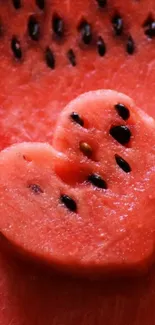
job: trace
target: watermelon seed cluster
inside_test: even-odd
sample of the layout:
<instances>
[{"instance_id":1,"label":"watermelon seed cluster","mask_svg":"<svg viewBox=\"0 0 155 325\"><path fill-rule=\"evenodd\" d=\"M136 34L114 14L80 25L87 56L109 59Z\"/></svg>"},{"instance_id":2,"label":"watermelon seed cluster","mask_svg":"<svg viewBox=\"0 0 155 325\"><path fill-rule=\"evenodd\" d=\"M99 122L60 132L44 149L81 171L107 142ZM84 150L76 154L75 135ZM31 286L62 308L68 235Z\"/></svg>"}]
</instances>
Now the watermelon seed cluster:
<instances>
[{"instance_id":1,"label":"watermelon seed cluster","mask_svg":"<svg viewBox=\"0 0 155 325\"><path fill-rule=\"evenodd\" d=\"M94 33L92 25L83 17L81 22L77 24L77 29L80 34L81 41L87 48L91 45L95 45L96 51L100 57L104 57L107 52L107 46L102 36L99 34ZM120 37L124 45L124 49L128 55L133 55L136 50L136 45L134 40L132 36L127 32L125 23L120 13L117 10L112 17L111 22L114 33L114 35ZM54 13L51 19L51 27L53 34L57 37L54 39L62 39L65 34L65 22L63 18L58 13ZM41 28L40 23L33 13L31 14L28 20L28 24L27 28L29 37L34 41L39 41L41 37ZM144 34L150 39L155 38L155 20L151 13L149 15L142 26L144 29ZM44 56L46 65L51 69L55 69L56 65L55 63L56 61L55 53L50 49L50 45L44 48ZM76 53L72 47L66 51L66 58L72 67L75 67L77 64ZM17 46L11 47L14 56L17 60L21 60L23 56L22 53L21 43L17 36L13 36L17 38ZM97 4L99 10L102 10L103 8L106 13L109 7L107 0L91 0ZM39 9L43 11L46 7L45 0L35 0L36 5ZM22 0L10 0L16 10L21 9L22 5ZM17 54L20 52L15 48L20 46L21 55ZM47 51L47 48L51 50Z\"/></svg>"},{"instance_id":2,"label":"watermelon seed cluster","mask_svg":"<svg viewBox=\"0 0 155 325\"><path fill-rule=\"evenodd\" d=\"M112 126L110 130L110 135L117 141L121 144L124 145L128 143L130 141L131 133L129 129L126 125L119 125L115 126ZM87 182L88 182L97 188L107 190L108 188L107 182L97 173L90 173L87 178ZM73 198L66 194L61 194L59 198L60 202L69 210L76 213L77 211L77 204L75 200ZM117 103L114 107L118 114L122 119L126 121L130 118L130 113L129 109L125 105L121 103ZM117 154L114 156L116 163L125 173L129 173L131 172L131 168L129 164L124 158ZM82 153L89 158L92 158L93 153L93 149L92 148L88 143L84 142L80 142L79 146ZM76 112L72 112L69 117L71 121L81 126L82 127L84 127L84 121L82 117ZM28 185L28 187L34 194L38 195L43 193L43 191L41 187L37 184L32 183ZM23 156L23 159L27 160L25 156Z\"/></svg>"},{"instance_id":3,"label":"watermelon seed cluster","mask_svg":"<svg viewBox=\"0 0 155 325\"><path fill-rule=\"evenodd\" d=\"M118 142L123 145L125 145L129 143L131 136L131 132L129 128L125 125L119 125L115 126L110 127L110 135ZM105 180L103 180L101 176L95 173L96 174L93 174L89 175L87 180L92 184L98 188L107 189L107 184ZM125 121L129 119L130 117L130 113L129 109L125 105L121 103L117 103L114 107L120 117ZM131 172L131 168L128 162L118 154L115 154L115 160L117 164L123 171L127 173ZM92 148L88 143L84 142L80 142L80 150L86 157L91 158L92 158L93 153L93 149ZM83 127L84 125L84 121L80 115L76 112L72 112L70 115L71 120L76 123Z\"/></svg>"}]
</instances>

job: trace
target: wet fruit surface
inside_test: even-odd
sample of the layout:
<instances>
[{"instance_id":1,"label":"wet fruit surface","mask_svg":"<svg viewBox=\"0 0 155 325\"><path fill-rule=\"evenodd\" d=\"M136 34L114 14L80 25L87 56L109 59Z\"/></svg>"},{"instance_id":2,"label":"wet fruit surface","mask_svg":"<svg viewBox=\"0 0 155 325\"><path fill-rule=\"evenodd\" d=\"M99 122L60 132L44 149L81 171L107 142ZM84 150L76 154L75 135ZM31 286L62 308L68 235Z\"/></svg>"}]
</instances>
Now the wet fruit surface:
<instances>
[{"instance_id":1,"label":"wet fruit surface","mask_svg":"<svg viewBox=\"0 0 155 325\"><path fill-rule=\"evenodd\" d=\"M94 10L97 16L101 18L103 26L98 31L103 33L103 38L107 45L108 56L104 56L105 61L95 61L97 50L92 56L92 61L88 57L88 52L82 52L74 46L74 40L65 45L66 52L61 57L59 47L56 51L59 64L58 73L48 70L44 69L44 47L41 51L39 46L29 46L25 53L25 31L29 14L36 13L36 8L38 8L37 14L44 15L49 19L45 23L45 45L52 45L51 36L47 37L46 28L50 34L52 14L48 12L49 8L49 1L38 0L34 1L13 1L22 3L21 8L15 10L10 0L0 2L1 7L0 18L0 58L1 92L0 96L1 116L0 126L1 148L17 141L21 141L21 129L22 131L22 140L30 141L34 140L51 141L53 130L59 112L64 105L76 95L87 90L104 87L117 89L124 92L138 100L139 105L154 116L154 76L155 72L154 57L154 44L148 36L153 34L152 21L145 29L145 36L143 29L139 29L150 12L155 16L154 1L128 1L102 0L94 1L93 9L90 5L91 21L94 22ZM22 263L13 261L1 252L0 257L0 273L1 277L0 286L0 325L42 325L46 321L46 325L80 325L104 325L154 325L155 321L155 269L146 277L138 280L125 281L121 280L116 283L92 283L87 284L82 281L64 280L59 278L54 280L44 272L35 269ZM124 52L128 43L119 39L115 40L111 37L111 25L109 15L106 19L106 2L119 9L126 25L135 24L131 31L136 47L136 56L125 57ZM61 1L60 13L71 13L80 19L80 12L88 9L88 1L77 1L75 7L73 1L64 1L64 6ZM24 48L24 61L20 64L12 58L12 53L10 45L13 32L22 42L22 52ZM66 54L72 45L75 52L80 69L75 72L67 64ZM57 1L53 1L52 12L57 11ZM94 3L103 11L98 12ZM63 79L62 75L67 75L67 80ZM76 30L76 21L72 28ZM42 62L36 66L37 61ZM128 11L128 19L125 18ZM43 92L46 87L46 94Z\"/></svg>"},{"instance_id":2,"label":"wet fruit surface","mask_svg":"<svg viewBox=\"0 0 155 325\"><path fill-rule=\"evenodd\" d=\"M22 143L8 148L0 153L0 216L0 232L11 243L15 250L20 250L21 255L33 260L45 263L57 269L71 274L97 278L106 274L114 276L124 274L142 272L147 270L154 260L155 224L155 197L154 190L155 176L154 172L155 160L155 121L137 107L131 99L123 94L110 90L88 92L78 97L69 103L60 114L53 139L53 146L45 143ZM124 120L115 108L116 103L121 103L127 109L128 119Z\"/></svg>"}]
</instances>

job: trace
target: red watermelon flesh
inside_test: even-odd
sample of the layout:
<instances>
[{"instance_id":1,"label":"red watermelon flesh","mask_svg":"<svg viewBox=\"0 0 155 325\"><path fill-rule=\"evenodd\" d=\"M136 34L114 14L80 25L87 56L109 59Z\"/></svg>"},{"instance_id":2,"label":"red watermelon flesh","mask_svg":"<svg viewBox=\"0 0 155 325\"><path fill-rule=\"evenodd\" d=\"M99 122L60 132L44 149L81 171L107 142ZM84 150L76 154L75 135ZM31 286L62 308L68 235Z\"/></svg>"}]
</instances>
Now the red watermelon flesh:
<instances>
[{"instance_id":1,"label":"red watermelon flesh","mask_svg":"<svg viewBox=\"0 0 155 325\"><path fill-rule=\"evenodd\" d=\"M154 82L154 40L145 39L144 33L140 31L144 43L138 45L144 52L145 56L140 56L140 51L133 65L133 56L126 59L122 51L123 62L128 64L117 65L118 50L122 49L121 40L111 37L111 25L108 19L109 32L114 47L110 50L111 56L111 64L107 65L108 58L104 64L104 59L100 58L99 74L89 68L90 74L87 75L83 63L83 70L78 74L78 67L74 68L75 72L65 63L66 69L60 71L59 77L54 75L56 81L59 80L60 90L56 91L53 81L53 71L43 68L44 78L35 78L35 71L40 72L40 57L42 61L42 50L40 54L34 49L34 43L29 50L26 61L20 65L13 60L10 48L11 31L13 27L20 33L24 24L25 13L36 12L35 0L32 4L23 0L24 8L17 11L13 9L11 1L7 0L0 3L3 28L6 34L1 38L0 53L1 60L0 71L1 78L0 82L1 88L0 100L1 104L1 148L18 141L25 140L34 140L38 138L43 141L47 139L44 131L48 130L48 141L52 136L52 128L58 112L68 100L84 90L105 87L109 88L113 86L119 90L124 91L131 96L136 97L137 103L153 116L154 112L154 92L152 91ZM34 272L31 268L12 263L9 259L5 260L1 255L0 260L0 272L1 276L0 289L1 308L0 315L0 323L4 325L35 325L43 325L46 318L46 324L54 325L87 324L105 324L112 325L116 324L123 325L154 325L155 316L154 311L154 270L148 278L137 281L115 284L93 285L69 281L53 280L38 271ZM123 8L123 12L135 25L140 18L140 24L151 12L154 20L154 1L122 1L108 0L111 6ZM77 13L78 5L82 12L85 5L88 11L88 1L77 2L75 7L73 1L63 1L60 8L64 14L63 4L69 4L69 9ZM103 29L106 34L106 25L103 21L104 8L99 14L103 23ZM56 95L51 112L52 93ZM98 83L94 82L93 74L99 76ZM63 83L63 77L66 70L67 74L67 81ZM58 2L52 1L53 9ZM84 57L83 51L79 58ZM131 16L129 10L133 8ZM45 119L48 123L45 128ZM34 129L35 124L40 126ZM118 71L114 75L113 70ZM113 68L112 62L116 63ZM94 11L90 9L94 16ZM46 95L44 86L46 86Z\"/></svg>"},{"instance_id":2,"label":"red watermelon flesh","mask_svg":"<svg viewBox=\"0 0 155 325\"><path fill-rule=\"evenodd\" d=\"M154 120L138 109L130 98L114 91L105 91L101 90L87 93L78 97L65 108L61 115L55 132L54 141L55 150L50 145L33 143L18 144L1 152L0 157L0 194L1 198L0 207L0 229L2 234L17 247L33 257L34 256L55 266L81 273L98 273L124 271L142 269L148 266L154 257L155 207L154 187L155 179L155 129ZM85 156L85 149L81 154L78 143L86 143L92 150L92 157Z\"/></svg>"},{"instance_id":3,"label":"red watermelon flesh","mask_svg":"<svg viewBox=\"0 0 155 325\"><path fill-rule=\"evenodd\" d=\"M45 5L39 6L36 1L28 0L21 0L17 6L12 0L1 1L0 19L1 25L0 48L0 90L0 125L1 149L15 142L28 141L52 141L53 129L59 113L64 105L76 96L86 91L103 88L115 89L123 92L137 100L137 104L154 117L155 60L154 29L155 9L154 0L143 1L129 0L108 0L103 3L97 0L59 1L44 0ZM34 16L31 20L31 25L29 25L30 16ZM35 18L39 25L34 23ZM46 49L51 49L51 53ZM82 30L78 27L83 26ZM30 30L28 33L28 25Z\"/></svg>"}]
</instances>

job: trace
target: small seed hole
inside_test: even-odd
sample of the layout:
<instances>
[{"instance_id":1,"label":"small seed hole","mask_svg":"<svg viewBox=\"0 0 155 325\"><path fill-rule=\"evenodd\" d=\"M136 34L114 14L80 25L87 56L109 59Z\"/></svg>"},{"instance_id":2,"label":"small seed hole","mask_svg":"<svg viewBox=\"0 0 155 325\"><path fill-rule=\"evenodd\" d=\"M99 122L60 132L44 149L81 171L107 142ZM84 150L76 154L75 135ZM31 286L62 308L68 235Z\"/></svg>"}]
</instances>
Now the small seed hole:
<instances>
[{"instance_id":1,"label":"small seed hole","mask_svg":"<svg viewBox=\"0 0 155 325\"><path fill-rule=\"evenodd\" d=\"M28 162L32 162L32 158L31 160L28 156L23 155L23 159Z\"/></svg>"},{"instance_id":2,"label":"small seed hole","mask_svg":"<svg viewBox=\"0 0 155 325\"><path fill-rule=\"evenodd\" d=\"M38 195L43 193L43 190L41 188L38 184L29 184L28 186L29 190L30 188L31 190L34 194Z\"/></svg>"}]
</instances>

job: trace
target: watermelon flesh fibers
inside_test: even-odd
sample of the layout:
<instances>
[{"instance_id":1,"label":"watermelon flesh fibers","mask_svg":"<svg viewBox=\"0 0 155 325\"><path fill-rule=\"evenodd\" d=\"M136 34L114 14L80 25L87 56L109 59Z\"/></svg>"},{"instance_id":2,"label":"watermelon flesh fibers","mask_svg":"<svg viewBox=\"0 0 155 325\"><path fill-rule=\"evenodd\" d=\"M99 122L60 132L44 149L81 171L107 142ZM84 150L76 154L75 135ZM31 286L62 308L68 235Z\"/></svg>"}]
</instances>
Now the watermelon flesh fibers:
<instances>
[{"instance_id":1,"label":"watermelon flesh fibers","mask_svg":"<svg viewBox=\"0 0 155 325\"><path fill-rule=\"evenodd\" d=\"M0 157L0 194L1 198L0 209L0 225L1 233L21 250L26 251L30 256L34 256L53 264L62 266L66 269L83 272L117 272L117 270L143 269L151 262L154 254L155 208L154 186L155 180L155 127L154 120L137 108L132 100L123 94L108 90L106 91L101 90L87 93L77 98L66 107L60 116L54 137L54 148L46 144L28 143L16 145L1 152ZM79 144L84 142L92 148L92 157L88 157L85 153L80 151ZM81 126L73 116L77 115L82 122ZM117 133L112 133L116 127ZM138 167L137 161L142 162Z\"/></svg>"}]
</instances>

